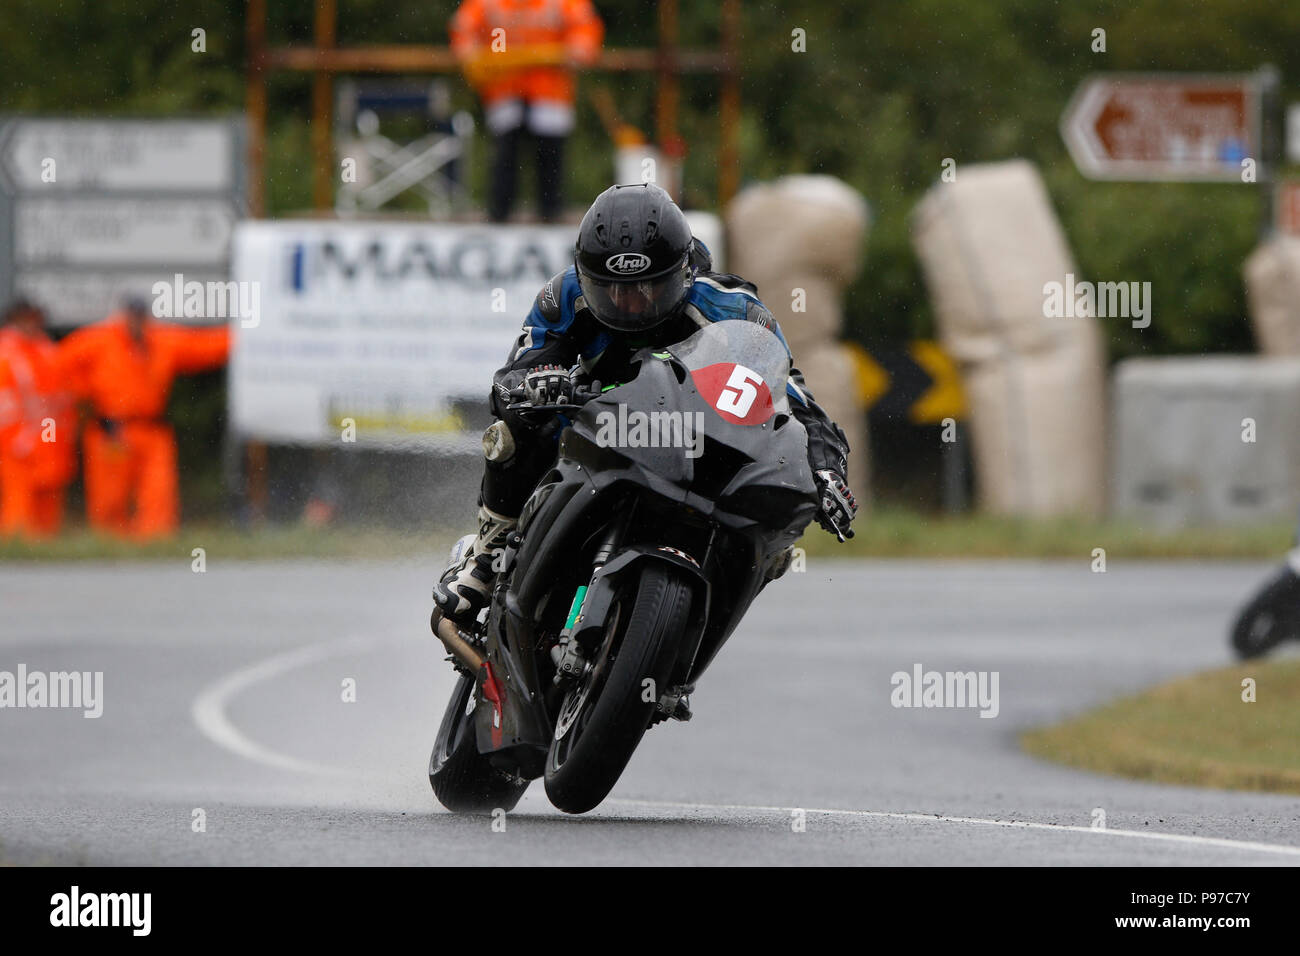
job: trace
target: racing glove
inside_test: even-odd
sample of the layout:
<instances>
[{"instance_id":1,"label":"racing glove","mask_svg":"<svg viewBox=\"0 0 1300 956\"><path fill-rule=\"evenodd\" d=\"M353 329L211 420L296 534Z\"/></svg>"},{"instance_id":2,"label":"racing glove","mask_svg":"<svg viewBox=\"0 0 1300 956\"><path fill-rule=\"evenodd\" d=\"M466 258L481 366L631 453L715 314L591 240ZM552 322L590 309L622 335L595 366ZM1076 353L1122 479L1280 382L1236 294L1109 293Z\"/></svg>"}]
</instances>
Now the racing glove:
<instances>
[{"instance_id":1,"label":"racing glove","mask_svg":"<svg viewBox=\"0 0 1300 956\"><path fill-rule=\"evenodd\" d=\"M542 406L569 403L573 392L573 384L568 370L558 365L548 364L529 369L523 383L526 401L531 405Z\"/></svg>"},{"instance_id":2,"label":"racing glove","mask_svg":"<svg viewBox=\"0 0 1300 956\"><path fill-rule=\"evenodd\" d=\"M815 476L819 499L818 522L826 531L835 535L841 543L855 534L850 526L859 508L856 501L844 478L836 472L828 469L816 471Z\"/></svg>"}]
</instances>

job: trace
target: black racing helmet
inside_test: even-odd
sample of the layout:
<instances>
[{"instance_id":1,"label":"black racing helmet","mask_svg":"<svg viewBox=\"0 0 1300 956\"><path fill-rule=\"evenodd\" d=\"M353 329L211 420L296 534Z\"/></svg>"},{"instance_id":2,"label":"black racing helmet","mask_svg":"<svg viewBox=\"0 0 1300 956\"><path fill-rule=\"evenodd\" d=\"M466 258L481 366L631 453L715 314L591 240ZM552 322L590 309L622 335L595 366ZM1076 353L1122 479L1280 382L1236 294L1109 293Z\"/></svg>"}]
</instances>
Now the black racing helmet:
<instances>
[{"instance_id":1,"label":"black racing helmet","mask_svg":"<svg viewBox=\"0 0 1300 956\"><path fill-rule=\"evenodd\" d=\"M653 183L612 186L600 194L582 219L575 248L575 267L585 303L599 321L614 330L626 332L645 331L672 316L682 305L694 279L690 264L692 233L684 215L666 191Z\"/></svg>"}]
</instances>

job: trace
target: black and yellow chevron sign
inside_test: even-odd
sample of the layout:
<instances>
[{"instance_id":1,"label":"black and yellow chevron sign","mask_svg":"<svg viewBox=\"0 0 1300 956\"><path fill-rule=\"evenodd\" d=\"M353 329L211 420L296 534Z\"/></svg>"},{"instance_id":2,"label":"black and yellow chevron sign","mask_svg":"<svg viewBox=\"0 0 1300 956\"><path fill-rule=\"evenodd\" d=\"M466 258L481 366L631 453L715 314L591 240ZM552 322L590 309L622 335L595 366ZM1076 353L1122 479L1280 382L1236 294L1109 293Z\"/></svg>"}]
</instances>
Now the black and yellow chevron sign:
<instances>
[{"instance_id":1,"label":"black and yellow chevron sign","mask_svg":"<svg viewBox=\"0 0 1300 956\"><path fill-rule=\"evenodd\" d=\"M859 399L871 415L905 420L917 425L941 423L946 418L961 420L967 417L967 406L956 365L937 343L926 339L909 342L904 349L868 351L856 343L846 343L855 364Z\"/></svg>"}]
</instances>

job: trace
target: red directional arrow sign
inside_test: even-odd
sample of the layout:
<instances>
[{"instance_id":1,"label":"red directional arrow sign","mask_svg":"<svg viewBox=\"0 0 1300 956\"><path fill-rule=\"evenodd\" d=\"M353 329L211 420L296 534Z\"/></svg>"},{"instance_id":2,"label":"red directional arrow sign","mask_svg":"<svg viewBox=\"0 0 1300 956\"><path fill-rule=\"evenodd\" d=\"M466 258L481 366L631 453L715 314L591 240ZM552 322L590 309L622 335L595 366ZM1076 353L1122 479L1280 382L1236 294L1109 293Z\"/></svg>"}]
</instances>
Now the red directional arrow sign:
<instances>
[{"instance_id":1,"label":"red directional arrow sign","mask_svg":"<svg viewBox=\"0 0 1300 956\"><path fill-rule=\"evenodd\" d=\"M1259 97L1256 77L1245 75L1196 76L1175 74L1113 74L1090 77L1080 85L1061 120L1061 132L1074 161L1083 174L1093 179L1177 181L1242 181L1243 159L1259 160Z\"/></svg>"}]
</instances>

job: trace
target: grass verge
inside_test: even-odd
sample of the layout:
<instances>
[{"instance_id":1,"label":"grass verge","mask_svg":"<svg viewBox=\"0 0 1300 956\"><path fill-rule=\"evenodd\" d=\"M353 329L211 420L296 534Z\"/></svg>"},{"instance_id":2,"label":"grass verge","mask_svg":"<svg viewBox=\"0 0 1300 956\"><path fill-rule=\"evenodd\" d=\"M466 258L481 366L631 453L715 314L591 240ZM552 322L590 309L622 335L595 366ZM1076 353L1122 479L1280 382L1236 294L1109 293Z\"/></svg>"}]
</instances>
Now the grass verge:
<instances>
[{"instance_id":1,"label":"grass verge","mask_svg":"<svg viewBox=\"0 0 1300 956\"><path fill-rule=\"evenodd\" d=\"M1072 519L1018 519L979 514L944 516L893 509L878 509L855 522L855 537L842 545L814 525L800 542L809 555L821 557L911 557L1026 558L1068 557L1091 560L1094 548L1105 548L1107 560L1144 559L1279 559L1290 547L1294 528L1285 522L1263 527L1209 528L1161 531L1133 522Z\"/></svg>"},{"instance_id":2,"label":"grass verge","mask_svg":"<svg viewBox=\"0 0 1300 956\"><path fill-rule=\"evenodd\" d=\"M203 548L207 559L237 559L334 558L365 559L393 558L430 554L441 558L456 536L451 532L410 532L377 528L310 528L303 526L262 526L246 529L220 524L187 524L175 538L144 542L120 540L75 529L49 541L0 540L0 562L170 560L180 557L191 561L193 549Z\"/></svg>"},{"instance_id":3,"label":"grass verge","mask_svg":"<svg viewBox=\"0 0 1300 956\"><path fill-rule=\"evenodd\" d=\"M1300 659L1245 663L1167 683L1054 726L1027 732L1020 737L1023 747L1032 755L1092 771L1160 782L1218 788L1300 794ZM1243 702L1243 680L1254 679L1256 702Z\"/></svg>"},{"instance_id":4,"label":"grass verge","mask_svg":"<svg viewBox=\"0 0 1300 956\"><path fill-rule=\"evenodd\" d=\"M810 556L853 558L1068 558L1092 561L1094 548L1104 548L1108 560L1149 559L1278 559L1290 548L1293 529L1285 524L1263 527L1196 529L1162 532L1129 522L1096 522L1079 519L1026 520L976 514L944 516L882 507L856 521L856 537L841 545L814 525L800 542ZM236 559L308 557L335 558L369 558L398 557L430 552L440 556L462 530L408 530L353 526L316 529L298 525L260 525L246 530L221 523L187 524L175 539L141 544L98 536L75 528L51 542L29 542L0 539L0 561L170 559L198 547Z\"/></svg>"}]
</instances>

